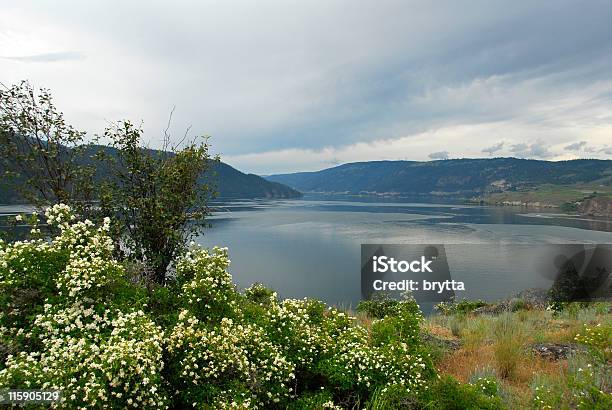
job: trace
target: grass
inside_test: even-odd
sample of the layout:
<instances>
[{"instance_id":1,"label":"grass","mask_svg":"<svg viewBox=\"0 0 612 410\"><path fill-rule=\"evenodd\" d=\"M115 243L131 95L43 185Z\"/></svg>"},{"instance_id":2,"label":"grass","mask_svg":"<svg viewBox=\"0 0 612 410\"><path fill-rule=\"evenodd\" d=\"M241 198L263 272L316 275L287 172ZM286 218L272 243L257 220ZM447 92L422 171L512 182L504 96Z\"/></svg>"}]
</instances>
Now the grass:
<instances>
[{"instance_id":1,"label":"grass","mask_svg":"<svg viewBox=\"0 0 612 410\"><path fill-rule=\"evenodd\" d=\"M582 200L586 197L594 195L612 198L612 186L596 185L573 185L565 186L546 184L535 187L528 191L512 191L500 193L494 193L487 196L486 200L490 203L500 203L504 201L516 201L533 203L536 202L558 206L564 204Z\"/></svg>"},{"instance_id":2,"label":"grass","mask_svg":"<svg viewBox=\"0 0 612 410\"><path fill-rule=\"evenodd\" d=\"M469 383L480 377L495 377L500 386L500 395L506 408L591 408L605 408L612 403L612 365L609 360L601 360L596 352L586 353L555 361L540 357L532 351L531 346L536 343L578 343L574 338L588 326L612 324L612 315L608 313L609 303L596 303L588 305L573 305L558 314L543 310L521 310L496 316L486 315L434 315L426 319L423 329L438 338L460 340L463 344L458 350L449 350L437 355L436 366L441 374L451 376L463 383Z\"/></svg>"},{"instance_id":3,"label":"grass","mask_svg":"<svg viewBox=\"0 0 612 410\"><path fill-rule=\"evenodd\" d=\"M523 327L523 323L513 313L505 313L496 319L493 326L494 343L493 350L496 368L500 378L513 378L522 355L525 348L525 331Z\"/></svg>"}]
</instances>

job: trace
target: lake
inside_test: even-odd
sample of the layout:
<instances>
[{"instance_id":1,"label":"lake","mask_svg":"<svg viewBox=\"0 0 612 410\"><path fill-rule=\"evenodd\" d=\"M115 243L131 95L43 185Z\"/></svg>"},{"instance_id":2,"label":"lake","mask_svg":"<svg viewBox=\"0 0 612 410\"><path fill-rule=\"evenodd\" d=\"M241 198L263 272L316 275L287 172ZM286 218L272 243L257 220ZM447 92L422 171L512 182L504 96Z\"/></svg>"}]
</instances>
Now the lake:
<instances>
[{"instance_id":1,"label":"lake","mask_svg":"<svg viewBox=\"0 0 612 410\"><path fill-rule=\"evenodd\" d=\"M427 203L405 200L358 197L327 197L307 195L299 200L256 200L219 202L215 204L217 210L210 220L212 226L197 241L206 246L228 246L231 263L231 273L241 289L259 281L278 291L280 296L293 298L314 297L336 305L354 307L360 299L360 245L366 243L405 244L445 244L453 279L465 281L466 291L457 293L457 297L478 298L494 300L510 296L525 288L550 287L552 279L538 272L532 261L533 245L549 244L612 243L612 222L561 215L552 210L542 211L522 208L468 205L457 203Z\"/></svg>"},{"instance_id":2,"label":"lake","mask_svg":"<svg viewBox=\"0 0 612 410\"><path fill-rule=\"evenodd\" d=\"M231 261L230 270L240 289L258 281L277 290L280 296L293 298L314 297L336 305L354 308L360 299L360 247L366 243L399 244L444 244L453 279L464 281L466 290L455 295L459 297L494 300L510 296L526 288L551 286L552 279L541 272L532 261L534 245L549 244L612 243L612 222L557 214L554 210L538 210L521 208L468 205L432 198L426 204L422 199L393 199L307 195L297 200L268 200L216 201L213 206L216 210L210 220L211 225L197 241L204 246L228 246ZM30 207L0 206L0 214L29 211ZM425 312L431 308L424 305Z\"/></svg>"}]
</instances>

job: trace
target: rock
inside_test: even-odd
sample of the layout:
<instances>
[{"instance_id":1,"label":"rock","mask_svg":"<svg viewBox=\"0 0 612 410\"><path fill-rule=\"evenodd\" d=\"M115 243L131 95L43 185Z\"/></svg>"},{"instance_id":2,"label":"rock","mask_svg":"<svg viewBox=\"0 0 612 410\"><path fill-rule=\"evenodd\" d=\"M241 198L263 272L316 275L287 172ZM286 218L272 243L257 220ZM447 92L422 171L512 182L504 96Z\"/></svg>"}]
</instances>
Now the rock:
<instances>
[{"instance_id":1,"label":"rock","mask_svg":"<svg viewBox=\"0 0 612 410\"><path fill-rule=\"evenodd\" d=\"M531 288L522 291L517 294L515 298L522 300L535 309L545 309L548 305L549 300L548 291L544 289L540 288Z\"/></svg>"},{"instance_id":2,"label":"rock","mask_svg":"<svg viewBox=\"0 0 612 410\"><path fill-rule=\"evenodd\" d=\"M585 200L581 202L578 208L581 214L589 216L599 217L603 218L612 219L612 198L602 197L593 197Z\"/></svg>"},{"instance_id":3,"label":"rock","mask_svg":"<svg viewBox=\"0 0 612 410\"><path fill-rule=\"evenodd\" d=\"M434 346L450 350L458 350L462 345L460 341L452 339L444 339L433 335L429 333L421 333L421 337L424 342Z\"/></svg>"},{"instance_id":4,"label":"rock","mask_svg":"<svg viewBox=\"0 0 612 410\"><path fill-rule=\"evenodd\" d=\"M546 358L550 360L556 360L565 359L569 356L578 352L586 350L581 346L575 344L567 343L540 343L532 345L532 349L535 353L541 357Z\"/></svg>"},{"instance_id":5,"label":"rock","mask_svg":"<svg viewBox=\"0 0 612 410\"><path fill-rule=\"evenodd\" d=\"M545 309L548 304L548 291L540 288L532 288L521 291L513 297L499 302L498 303L485 306L475 309L472 313L476 315L482 314L497 315L504 313L504 312L515 311L522 309Z\"/></svg>"},{"instance_id":6,"label":"rock","mask_svg":"<svg viewBox=\"0 0 612 410\"><path fill-rule=\"evenodd\" d=\"M506 301L502 301L502 302L481 307L476 309L472 311L472 314L477 315L498 315L502 313L510 310L510 308Z\"/></svg>"}]
</instances>

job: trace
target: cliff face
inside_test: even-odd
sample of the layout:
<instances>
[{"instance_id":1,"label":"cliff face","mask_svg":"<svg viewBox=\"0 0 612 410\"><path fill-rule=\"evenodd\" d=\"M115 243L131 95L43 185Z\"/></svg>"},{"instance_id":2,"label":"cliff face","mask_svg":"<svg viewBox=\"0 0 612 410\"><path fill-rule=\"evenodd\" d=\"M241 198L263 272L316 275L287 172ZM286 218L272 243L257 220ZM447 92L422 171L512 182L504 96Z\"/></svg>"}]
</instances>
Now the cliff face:
<instances>
[{"instance_id":1,"label":"cliff face","mask_svg":"<svg viewBox=\"0 0 612 410\"><path fill-rule=\"evenodd\" d=\"M607 219L612 219L612 198L602 197L594 197L596 198L587 199L582 202L579 207L579 210L582 214L591 216L609 218Z\"/></svg>"}]
</instances>

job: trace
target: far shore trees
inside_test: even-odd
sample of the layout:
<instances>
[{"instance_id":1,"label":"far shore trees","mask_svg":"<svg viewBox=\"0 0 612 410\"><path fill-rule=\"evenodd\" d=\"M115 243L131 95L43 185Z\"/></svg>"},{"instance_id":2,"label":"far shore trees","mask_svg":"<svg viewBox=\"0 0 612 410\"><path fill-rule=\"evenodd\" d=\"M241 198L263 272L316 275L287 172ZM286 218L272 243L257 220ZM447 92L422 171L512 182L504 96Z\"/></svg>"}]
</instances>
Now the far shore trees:
<instances>
[{"instance_id":1,"label":"far shore trees","mask_svg":"<svg viewBox=\"0 0 612 410\"><path fill-rule=\"evenodd\" d=\"M205 225L209 200L214 194L210 178L205 178L216 158L210 157L208 140L195 138L185 143L185 138L177 144L173 144L167 129L163 135L163 150L150 149L142 144L142 130L128 121L120 121L105 130L104 137L110 143L110 147L97 145L86 139L86 133L66 123L63 113L56 108L50 91L45 89L36 90L26 80L18 84L0 87L0 169L3 181L25 201L41 209L60 203L69 204L82 217L100 221L107 216L114 220L112 228L118 256L133 263L138 269L138 278L149 284L165 285L171 261L187 248L188 243Z\"/></svg>"}]
</instances>

